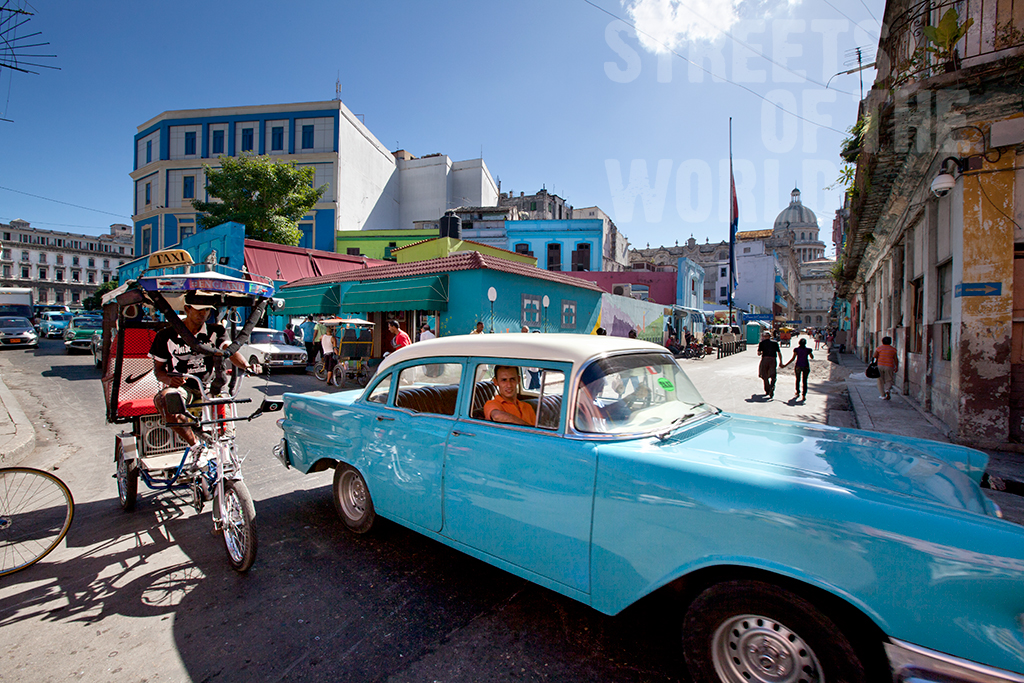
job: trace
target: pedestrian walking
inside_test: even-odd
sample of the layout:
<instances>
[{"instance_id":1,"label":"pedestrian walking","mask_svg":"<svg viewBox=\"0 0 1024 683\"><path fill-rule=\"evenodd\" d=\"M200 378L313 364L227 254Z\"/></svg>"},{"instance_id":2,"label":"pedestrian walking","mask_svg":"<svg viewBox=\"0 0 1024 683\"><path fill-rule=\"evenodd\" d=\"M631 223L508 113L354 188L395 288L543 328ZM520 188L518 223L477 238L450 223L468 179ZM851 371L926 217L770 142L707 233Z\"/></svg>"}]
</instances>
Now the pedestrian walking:
<instances>
[{"instance_id":1,"label":"pedestrian walking","mask_svg":"<svg viewBox=\"0 0 1024 683\"><path fill-rule=\"evenodd\" d=\"M796 393L794 398L801 398L806 401L807 386L810 370L809 360L813 357L813 353L807 346L807 341L804 337L799 340L798 347L794 349L792 358L780 367L784 367L795 360ZM802 381L802 393L801 390L801 379Z\"/></svg>"},{"instance_id":2,"label":"pedestrian walking","mask_svg":"<svg viewBox=\"0 0 1024 683\"><path fill-rule=\"evenodd\" d=\"M764 392L769 398L773 400L778 366L782 364L783 360L779 343L771 338L771 334L767 331L762 334L762 340L759 344L757 354L762 357L759 366L759 377L763 380Z\"/></svg>"},{"instance_id":3,"label":"pedestrian walking","mask_svg":"<svg viewBox=\"0 0 1024 683\"><path fill-rule=\"evenodd\" d=\"M408 334L402 330L397 320L390 320L388 323L389 332L393 335L391 342L392 347L396 351L412 344L411 340Z\"/></svg>"},{"instance_id":4,"label":"pedestrian walking","mask_svg":"<svg viewBox=\"0 0 1024 683\"><path fill-rule=\"evenodd\" d=\"M432 331L428 323L422 323L419 341L423 341L435 338L436 336Z\"/></svg>"},{"instance_id":5,"label":"pedestrian walking","mask_svg":"<svg viewBox=\"0 0 1024 683\"><path fill-rule=\"evenodd\" d=\"M876 348L873 355L880 373L877 381L881 399L890 401L890 394L894 381L895 374L898 369L898 357L897 350L891 345L892 339L887 336L882 338L882 344Z\"/></svg>"}]
</instances>

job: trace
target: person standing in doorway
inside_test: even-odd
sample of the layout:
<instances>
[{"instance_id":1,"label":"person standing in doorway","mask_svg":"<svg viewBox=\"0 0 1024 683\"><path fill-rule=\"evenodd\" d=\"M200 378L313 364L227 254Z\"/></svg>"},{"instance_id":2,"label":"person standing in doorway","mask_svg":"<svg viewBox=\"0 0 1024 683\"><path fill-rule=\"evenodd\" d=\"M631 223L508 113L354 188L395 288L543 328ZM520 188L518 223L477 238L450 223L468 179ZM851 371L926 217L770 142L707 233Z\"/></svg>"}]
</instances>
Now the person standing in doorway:
<instances>
[{"instance_id":1,"label":"person standing in doorway","mask_svg":"<svg viewBox=\"0 0 1024 683\"><path fill-rule=\"evenodd\" d=\"M424 322L421 327L419 341L424 341L435 338L436 336L432 331L428 323Z\"/></svg>"},{"instance_id":2,"label":"person standing in doorway","mask_svg":"<svg viewBox=\"0 0 1024 683\"><path fill-rule=\"evenodd\" d=\"M882 344L875 349L873 357L877 364L880 374L877 381L881 399L890 400L890 394L894 381L895 374L898 369L898 357L897 350L891 345L892 341L891 337L882 337Z\"/></svg>"},{"instance_id":3,"label":"person standing in doorway","mask_svg":"<svg viewBox=\"0 0 1024 683\"><path fill-rule=\"evenodd\" d=\"M774 398L774 391L777 378L777 367L782 364L783 360L779 343L771 338L771 334L767 331L762 334L762 340L759 344L757 354L762 357L759 366L759 377L763 380L764 392L770 400Z\"/></svg>"},{"instance_id":4,"label":"person standing in doorway","mask_svg":"<svg viewBox=\"0 0 1024 683\"><path fill-rule=\"evenodd\" d=\"M809 359L813 358L813 353L807 346L807 341L804 337L799 340L798 347L794 349L792 358L780 367L784 367L795 360L796 393L794 398L801 398L806 401L807 386L810 369ZM801 379L802 381L802 394L801 391Z\"/></svg>"},{"instance_id":5,"label":"person standing in doorway","mask_svg":"<svg viewBox=\"0 0 1024 683\"><path fill-rule=\"evenodd\" d=\"M317 352L317 348L314 339L315 324L312 315L307 315L306 319L299 326L307 353L307 364L314 365L316 360Z\"/></svg>"}]
</instances>

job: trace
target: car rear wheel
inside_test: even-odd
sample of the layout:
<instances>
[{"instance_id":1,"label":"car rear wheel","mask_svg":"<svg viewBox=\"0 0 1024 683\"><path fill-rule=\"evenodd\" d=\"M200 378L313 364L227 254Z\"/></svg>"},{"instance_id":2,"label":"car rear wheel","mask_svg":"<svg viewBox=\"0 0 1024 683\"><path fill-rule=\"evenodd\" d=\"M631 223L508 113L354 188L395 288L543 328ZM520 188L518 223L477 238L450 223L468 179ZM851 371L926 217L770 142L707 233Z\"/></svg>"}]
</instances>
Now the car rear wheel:
<instances>
[{"instance_id":1,"label":"car rear wheel","mask_svg":"<svg viewBox=\"0 0 1024 683\"><path fill-rule=\"evenodd\" d=\"M335 506L343 522L349 530L360 534L368 532L371 528L375 520L375 512L371 497L365 481L360 473L352 467L344 463L340 463L336 466L333 488Z\"/></svg>"},{"instance_id":2,"label":"car rear wheel","mask_svg":"<svg viewBox=\"0 0 1024 683\"><path fill-rule=\"evenodd\" d=\"M685 658L694 683L865 683L881 678L869 678L864 664L854 647L835 623L802 597L771 584L757 581L731 581L715 585L701 593L691 605L684 618L682 639Z\"/></svg>"}]
</instances>

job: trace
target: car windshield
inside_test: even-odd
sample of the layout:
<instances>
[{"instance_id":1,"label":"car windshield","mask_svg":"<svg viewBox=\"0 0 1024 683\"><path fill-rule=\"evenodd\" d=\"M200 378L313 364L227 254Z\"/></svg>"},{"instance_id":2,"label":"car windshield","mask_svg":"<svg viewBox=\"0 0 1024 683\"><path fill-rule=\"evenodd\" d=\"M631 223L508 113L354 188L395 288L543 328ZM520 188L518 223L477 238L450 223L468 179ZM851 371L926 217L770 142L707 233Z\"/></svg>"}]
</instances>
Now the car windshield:
<instances>
[{"instance_id":1,"label":"car windshield","mask_svg":"<svg viewBox=\"0 0 1024 683\"><path fill-rule=\"evenodd\" d=\"M91 330L102 329L102 321L101 319L86 317L76 317L73 322L74 327L78 329Z\"/></svg>"},{"instance_id":2,"label":"car windshield","mask_svg":"<svg viewBox=\"0 0 1024 683\"><path fill-rule=\"evenodd\" d=\"M705 404L698 391L670 355L657 353L635 353L608 357L591 363L582 373L577 394L575 425L580 432L615 434L620 433L657 433L716 409Z\"/></svg>"},{"instance_id":3,"label":"car windshield","mask_svg":"<svg viewBox=\"0 0 1024 683\"><path fill-rule=\"evenodd\" d=\"M21 317L5 317L0 319L0 328L6 329L19 330L30 329L32 326L28 319Z\"/></svg>"},{"instance_id":4,"label":"car windshield","mask_svg":"<svg viewBox=\"0 0 1024 683\"><path fill-rule=\"evenodd\" d=\"M251 333L250 340L250 344L267 344L269 343L287 345L287 340L282 332L267 332L255 331Z\"/></svg>"}]
</instances>

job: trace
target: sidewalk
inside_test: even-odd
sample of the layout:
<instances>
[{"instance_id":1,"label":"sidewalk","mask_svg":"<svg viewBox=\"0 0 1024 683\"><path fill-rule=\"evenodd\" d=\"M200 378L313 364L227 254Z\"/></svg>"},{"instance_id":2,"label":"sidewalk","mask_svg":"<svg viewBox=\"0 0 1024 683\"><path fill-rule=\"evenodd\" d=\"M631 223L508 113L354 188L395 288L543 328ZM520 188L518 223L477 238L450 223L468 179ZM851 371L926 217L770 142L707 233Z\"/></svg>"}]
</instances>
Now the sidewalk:
<instances>
[{"instance_id":1,"label":"sidewalk","mask_svg":"<svg viewBox=\"0 0 1024 683\"><path fill-rule=\"evenodd\" d=\"M915 437L950 443L949 430L940 420L925 412L912 398L901 395L895 387L888 401L880 399L876 380L867 378L864 374L867 365L854 355L835 353L832 357L852 372L847 379L848 393L858 428L877 432ZM1016 492L1024 491L1024 455L1014 452L983 449L990 459L987 471L993 489L1004 486ZM1001 507L1007 519L1024 524L1024 497L998 490L985 489L985 493Z\"/></svg>"},{"instance_id":2,"label":"sidewalk","mask_svg":"<svg viewBox=\"0 0 1024 683\"><path fill-rule=\"evenodd\" d=\"M4 381L3 372L10 366L0 363L0 464L7 466L17 465L36 448L36 436L34 428L23 411L19 403Z\"/></svg>"}]
</instances>

